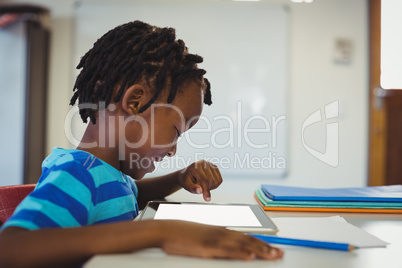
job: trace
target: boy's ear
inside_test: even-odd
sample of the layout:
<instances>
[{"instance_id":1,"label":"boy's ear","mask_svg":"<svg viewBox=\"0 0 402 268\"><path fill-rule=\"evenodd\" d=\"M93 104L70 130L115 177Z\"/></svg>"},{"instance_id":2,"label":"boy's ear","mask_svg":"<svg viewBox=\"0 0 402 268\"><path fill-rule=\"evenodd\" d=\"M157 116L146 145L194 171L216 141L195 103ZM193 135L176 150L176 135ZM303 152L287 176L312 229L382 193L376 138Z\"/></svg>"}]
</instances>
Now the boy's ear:
<instances>
[{"instance_id":1,"label":"boy's ear","mask_svg":"<svg viewBox=\"0 0 402 268\"><path fill-rule=\"evenodd\" d=\"M135 84L126 89L121 101L123 110L129 114L132 115L137 114L139 109L147 102L148 98L148 92L143 85L139 84Z\"/></svg>"}]
</instances>

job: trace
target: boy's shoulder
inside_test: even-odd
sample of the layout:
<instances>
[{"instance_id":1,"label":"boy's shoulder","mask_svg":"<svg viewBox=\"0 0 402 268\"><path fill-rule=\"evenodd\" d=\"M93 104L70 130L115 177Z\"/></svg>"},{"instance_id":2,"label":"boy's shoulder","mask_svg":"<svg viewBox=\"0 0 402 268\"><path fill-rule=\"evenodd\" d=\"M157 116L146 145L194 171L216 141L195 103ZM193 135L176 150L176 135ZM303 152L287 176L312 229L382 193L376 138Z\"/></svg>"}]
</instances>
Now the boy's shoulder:
<instances>
[{"instance_id":1,"label":"boy's shoulder","mask_svg":"<svg viewBox=\"0 0 402 268\"><path fill-rule=\"evenodd\" d=\"M42 183L51 173L54 176L61 178L66 176L75 178L82 182L88 183L93 181L95 187L108 182L117 181L126 183L127 181L119 170L116 169L107 163L88 152L76 149L72 149L54 148L52 152L42 163L42 175L38 182ZM53 172L58 172L57 175Z\"/></svg>"},{"instance_id":2,"label":"boy's shoulder","mask_svg":"<svg viewBox=\"0 0 402 268\"><path fill-rule=\"evenodd\" d=\"M68 165L82 166L84 169L85 167L89 170L90 166L87 167L88 164L91 164L91 162L94 162L96 157L89 153L81 150L75 149L68 149L60 148L56 147L48 157L44 160L42 164L42 168L50 168L55 166Z\"/></svg>"},{"instance_id":3,"label":"boy's shoulder","mask_svg":"<svg viewBox=\"0 0 402 268\"><path fill-rule=\"evenodd\" d=\"M54 184L55 183L61 182L72 179L75 179L80 181L89 183L95 179L91 171L92 167L101 166L102 164L96 157L89 153L81 150L73 149L67 149L55 147L49 156L46 157L42 164L42 174L38 182L40 184L51 182Z\"/></svg>"}]
</instances>

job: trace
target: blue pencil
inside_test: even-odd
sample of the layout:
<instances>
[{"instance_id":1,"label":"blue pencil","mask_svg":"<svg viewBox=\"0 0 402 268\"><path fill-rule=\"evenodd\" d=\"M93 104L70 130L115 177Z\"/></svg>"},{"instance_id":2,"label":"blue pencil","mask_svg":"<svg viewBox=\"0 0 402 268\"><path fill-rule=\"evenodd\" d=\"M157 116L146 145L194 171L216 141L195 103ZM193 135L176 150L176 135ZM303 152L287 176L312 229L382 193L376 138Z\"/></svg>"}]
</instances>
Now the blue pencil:
<instances>
[{"instance_id":1,"label":"blue pencil","mask_svg":"<svg viewBox=\"0 0 402 268\"><path fill-rule=\"evenodd\" d=\"M308 247L328 249L346 251L357 249L355 246L344 243L327 242L308 240L285 238L274 236L258 234L251 233L253 234L248 234L268 243L279 244Z\"/></svg>"}]
</instances>

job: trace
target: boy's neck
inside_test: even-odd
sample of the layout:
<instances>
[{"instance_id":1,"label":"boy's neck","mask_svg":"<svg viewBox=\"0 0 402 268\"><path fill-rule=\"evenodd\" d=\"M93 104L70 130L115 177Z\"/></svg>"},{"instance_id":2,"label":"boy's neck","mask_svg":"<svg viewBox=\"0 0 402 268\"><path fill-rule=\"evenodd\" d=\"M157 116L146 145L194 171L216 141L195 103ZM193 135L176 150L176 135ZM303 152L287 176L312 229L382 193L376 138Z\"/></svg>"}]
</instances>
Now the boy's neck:
<instances>
[{"instance_id":1,"label":"boy's neck","mask_svg":"<svg viewBox=\"0 0 402 268\"><path fill-rule=\"evenodd\" d=\"M99 126L96 124L89 123L81 140L79 145L78 145L77 149L82 150L88 152L119 170L121 169L119 158L118 148L117 144L108 144L109 139L108 139L107 135L104 137L100 137ZM107 125L105 125L105 129L109 129Z\"/></svg>"}]
</instances>

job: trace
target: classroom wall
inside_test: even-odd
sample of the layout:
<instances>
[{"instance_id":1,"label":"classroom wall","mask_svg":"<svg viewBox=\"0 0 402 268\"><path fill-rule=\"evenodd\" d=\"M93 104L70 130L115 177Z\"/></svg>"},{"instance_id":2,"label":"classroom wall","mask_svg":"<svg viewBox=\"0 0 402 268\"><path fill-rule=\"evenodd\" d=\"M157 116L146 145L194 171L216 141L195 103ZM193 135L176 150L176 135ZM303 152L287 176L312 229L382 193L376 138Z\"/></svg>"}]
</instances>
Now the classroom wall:
<instances>
[{"instance_id":1,"label":"classroom wall","mask_svg":"<svg viewBox=\"0 0 402 268\"><path fill-rule=\"evenodd\" d=\"M290 54L289 109L288 114L289 132L288 173L282 178L255 179L251 178L225 178L224 185L217 191L234 193L254 190L260 183L268 183L319 187L362 186L366 185L367 177L368 111L368 45L367 0L317 0L311 4L295 4L287 0L275 1L289 5L290 12L290 39L289 50ZM73 80L73 65L72 59L73 49L73 29L74 23L72 15L74 0L35 1L4 1L8 2L30 2L48 5L52 12L51 24L52 30L52 43L49 86L48 141L47 148L48 154L54 146L68 147L69 144L64 134L64 115L68 108L67 104L71 95ZM320 108L325 118L324 107L335 101L339 102L338 116L333 118L312 124L304 131L304 140L307 146L321 153L325 152L327 122L338 127L338 164L334 167L319 160L308 152L302 141L302 126L306 119ZM334 48L337 37L350 41L352 49L351 60L344 62L336 62Z\"/></svg>"},{"instance_id":2,"label":"classroom wall","mask_svg":"<svg viewBox=\"0 0 402 268\"><path fill-rule=\"evenodd\" d=\"M369 64L368 55L368 41L367 2L363 0L317 0L312 4L290 4L291 12L290 54L289 123L289 167L287 176L283 179L270 179L265 182L259 180L247 179L247 184L240 180L232 181L230 188L240 192L247 188L249 192L261 183L283 184L296 186L335 187L357 187L367 185L368 131L368 68ZM337 166L333 167L318 160L305 150L302 142L301 131L304 120L319 108L323 112L324 106L339 99L339 117L309 126L305 131L305 139L307 144L322 152L325 148L325 123L338 123L339 133L339 162ZM347 64L334 62L334 40L339 37L352 40L353 49L351 62Z\"/></svg>"}]
</instances>

